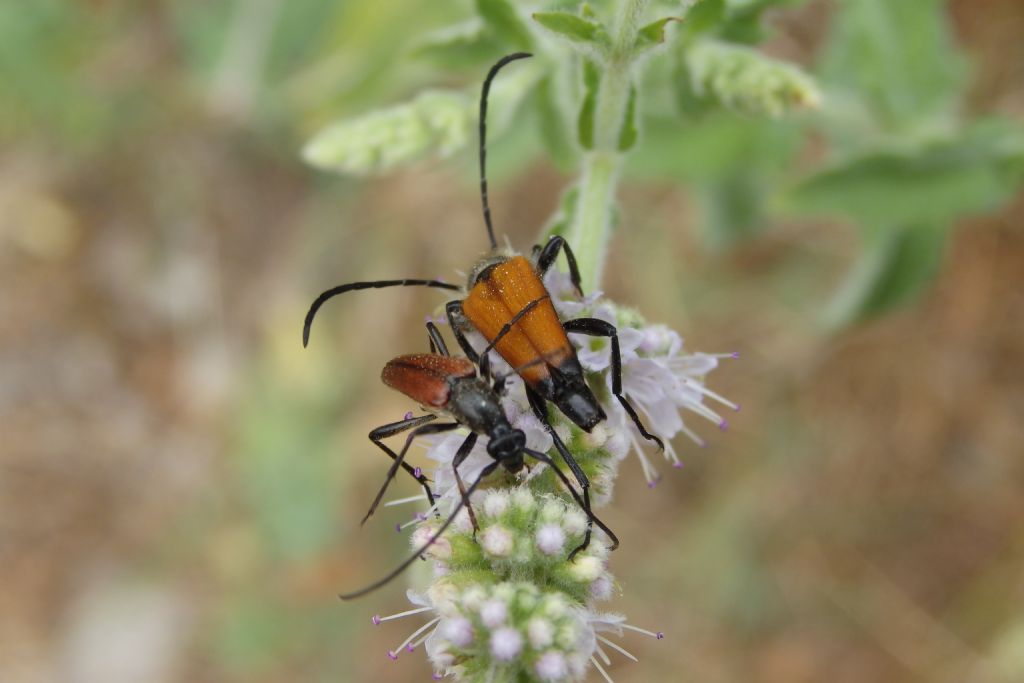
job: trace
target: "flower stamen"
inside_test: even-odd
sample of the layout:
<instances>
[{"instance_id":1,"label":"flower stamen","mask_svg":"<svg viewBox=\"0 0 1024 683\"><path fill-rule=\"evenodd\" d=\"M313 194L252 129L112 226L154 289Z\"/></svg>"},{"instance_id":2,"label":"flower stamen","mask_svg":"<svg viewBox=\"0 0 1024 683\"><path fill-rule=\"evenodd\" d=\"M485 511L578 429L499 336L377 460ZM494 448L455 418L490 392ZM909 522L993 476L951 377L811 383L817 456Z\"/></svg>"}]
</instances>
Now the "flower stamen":
<instances>
[{"instance_id":1,"label":"flower stamen","mask_svg":"<svg viewBox=\"0 0 1024 683\"><path fill-rule=\"evenodd\" d=\"M433 610L434 608L430 606L426 606L394 614L384 617L380 617L379 615L375 615L372 619L373 625L378 625L381 623L419 614Z\"/></svg>"},{"instance_id":2,"label":"flower stamen","mask_svg":"<svg viewBox=\"0 0 1024 683\"><path fill-rule=\"evenodd\" d=\"M660 631L659 632L655 632L635 626L624 623L619 624L620 628L636 632L660 640L664 639L664 633Z\"/></svg>"},{"instance_id":3,"label":"flower stamen","mask_svg":"<svg viewBox=\"0 0 1024 683\"><path fill-rule=\"evenodd\" d=\"M596 635L596 638L603 643L631 660L636 662L640 661L634 655L615 643L600 635Z\"/></svg>"},{"instance_id":4,"label":"flower stamen","mask_svg":"<svg viewBox=\"0 0 1024 683\"><path fill-rule=\"evenodd\" d=\"M614 683L613 679L609 675L594 656L591 656L590 659L591 662L605 680L608 683Z\"/></svg>"},{"instance_id":5,"label":"flower stamen","mask_svg":"<svg viewBox=\"0 0 1024 683\"><path fill-rule=\"evenodd\" d=\"M442 617L438 616L423 625L415 631L392 652L398 653L405 649L410 652L414 651L415 646L411 645L412 641L419 637L419 636L432 627L436 626L440 621Z\"/></svg>"},{"instance_id":6,"label":"flower stamen","mask_svg":"<svg viewBox=\"0 0 1024 683\"><path fill-rule=\"evenodd\" d=\"M411 496L404 498L387 501L382 505L385 507L393 507L424 500L427 500L426 496L421 492L419 495Z\"/></svg>"}]
</instances>

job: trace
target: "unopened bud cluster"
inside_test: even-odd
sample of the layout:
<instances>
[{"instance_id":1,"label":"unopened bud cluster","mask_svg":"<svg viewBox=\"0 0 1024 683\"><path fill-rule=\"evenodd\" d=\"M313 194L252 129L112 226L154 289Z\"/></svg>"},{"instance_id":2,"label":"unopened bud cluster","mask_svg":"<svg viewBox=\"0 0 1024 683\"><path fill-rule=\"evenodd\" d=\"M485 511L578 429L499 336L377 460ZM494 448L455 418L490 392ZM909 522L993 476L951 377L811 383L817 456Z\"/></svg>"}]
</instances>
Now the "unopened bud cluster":
<instances>
[{"instance_id":1,"label":"unopened bud cluster","mask_svg":"<svg viewBox=\"0 0 1024 683\"><path fill-rule=\"evenodd\" d=\"M525 680L556 681L578 680L586 671L590 654L594 648L594 633L587 620L586 611L557 591L543 590L531 582L503 582L492 585L475 584L455 593L437 607L442 617L435 631L426 644L428 656L435 668L461 680L480 680L513 681ZM441 592L449 585L443 582Z\"/></svg>"},{"instance_id":2,"label":"unopened bud cluster","mask_svg":"<svg viewBox=\"0 0 1024 683\"><path fill-rule=\"evenodd\" d=\"M490 489L474 499L474 514L479 529L474 533L471 517L464 509L446 534L430 547L427 553L435 562L435 572L446 584L459 588L509 580L530 581L536 585L553 587L580 604L587 604L594 599L607 599L612 594L613 578L606 568L607 540L602 532L595 529L589 546L569 559L571 553L582 544L588 525L588 517L574 503L550 494L538 494L529 487L508 489ZM423 547L435 533L438 522L431 520L422 523L412 535L411 543L414 548Z\"/></svg>"},{"instance_id":3,"label":"unopened bud cluster","mask_svg":"<svg viewBox=\"0 0 1024 683\"><path fill-rule=\"evenodd\" d=\"M780 116L794 109L817 107L821 100L821 94L814 80L795 65L770 58L748 47L711 40L701 40L689 49L687 65L691 75L691 86L697 94L711 98L728 108L750 115Z\"/></svg>"}]
</instances>

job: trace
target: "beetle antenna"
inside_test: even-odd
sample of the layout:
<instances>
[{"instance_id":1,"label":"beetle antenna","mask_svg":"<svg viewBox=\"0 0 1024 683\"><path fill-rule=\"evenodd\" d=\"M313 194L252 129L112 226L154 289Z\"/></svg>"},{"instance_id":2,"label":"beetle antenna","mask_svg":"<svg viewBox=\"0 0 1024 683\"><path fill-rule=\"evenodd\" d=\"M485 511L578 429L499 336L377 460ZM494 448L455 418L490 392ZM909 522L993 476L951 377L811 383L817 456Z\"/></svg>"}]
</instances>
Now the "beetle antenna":
<instances>
[{"instance_id":1,"label":"beetle antenna","mask_svg":"<svg viewBox=\"0 0 1024 683\"><path fill-rule=\"evenodd\" d=\"M492 66L485 79L482 88L479 112L479 150L480 186L484 218L492 250L497 248L497 243L494 232L488 198L488 191L486 175L486 117L488 98L491 84L500 69L510 62L520 59L531 57L531 53L520 52L505 56Z\"/></svg>"},{"instance_id":2,"label":"beetle antenna","mask_svg":"<svg viewBox=\"0 0 1024 683\"><path fill-rule=\"evenodd\" d=\"M461 497L459 503L441 526L424 545L417 549L415 553L404 561L400 565L376 582L353 592L339 594L339 598L347 601L363 596L385 585L402 573L427 551L442 535L454 521L459 512L467 505L470 497L484 479L498 467L500 461L496 461L486 466Z\"/></svg>"},{"instance_id":3,"label":"beetle antenna","mask_svg":"<svg viewBox=\"0 0 1024 683\"><path fill-rule=\"evenodd\" d=\"M303 344L305 348L308 344L312 324L318 310L324 303L333 297L347 292L373 288L381 288L397 286L424 286L434 288L439 288L456 291L461 290L460 286L437 280L411 279L402 279L400 280L389 280L347 283L327 290L322 293L315 299L306 315L303 328Z\"/></svg>"}]
</instances>

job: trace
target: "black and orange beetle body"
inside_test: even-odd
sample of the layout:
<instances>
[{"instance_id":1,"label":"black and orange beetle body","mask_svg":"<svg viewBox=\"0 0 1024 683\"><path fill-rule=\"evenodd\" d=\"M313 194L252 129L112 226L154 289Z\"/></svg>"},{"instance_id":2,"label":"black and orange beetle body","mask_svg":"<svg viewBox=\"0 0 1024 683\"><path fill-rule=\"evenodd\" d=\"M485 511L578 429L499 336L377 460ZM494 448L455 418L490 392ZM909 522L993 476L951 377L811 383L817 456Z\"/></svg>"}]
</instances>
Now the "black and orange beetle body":
<instances>
[{"instance_id":1,"label":"black and orange beetle body","mask_svg":"<svg viewBox=\"0 0 1024 683\"><path fill-rule=\"evenodd\" d=\"M545 400L554 403L562 413L582 429L589 432L607 416L587 382L576 352L567 335L576 333L607 338L611 344L611 391L643 436L663 447L661 439L649 433L622 390L621 361L617 330L614 325L595 317L560 321L542 279L561 252L565 255L572 283L581 295L580 276L572 250L561 236L552 236L543 247L535 247L530 257L498 250L488 203L486 172L486 114L489 88L498 71L509 62L531 56L526 53L516 53L500 59L488 72L481 91L479 129L480 133L479 156L483 212L491 249L472 269L465 288L436 279L402 279L347 283L324 291L312 303L304 320L303 345L307 345L313 320L321 306L331 298L350 291L400 286L422 286L461 292L463 297L446 303L446 314L455 337L470 363L485 362L488 352L493 348L522 377L532 410L553 436L555 432L548 421ZM589 511L589 481L570 453L562 447L560 453L582 488L586 507ZM487 340L488 346L480 352L474 348L465 334L474 328ZM421 474L417 480L430 491Z\"/></svg>"},{"instance_id":2,"label":"black and orange beetle body","mask_svg":"<svg viewBox=\"0 0 1024 683\"><path fill-rule=\"evenodd\" d=\"M570 553L570 558L587 547L591 538L591 524L595 524L609 536L612 551L619 545L614 533L592 513L585 487L582 498L562 471L547 454L528 448L525 432L511 425L501 405L500 390L504 388L506 378L491 379L486 356L481 358L479 367L467 358L450 356L443 339L433 323L427 322L432 352L399 356L386 363L381 376L384 383L416 401L429 412L417 417L410 415L400 421L379 427L370 433L370 439L390 456L393 463L363 522L373 514L400 467L410 468L404 459L417 436L447 432L463 426L470 430L452 458L452 470L460 492L459 503L427 543L388 575L369 586L340 596L344 599L356 598L383 586L402 572L419 557L444 533L462 507L466 507L475 529L477 524L469 499L482 482L500 466L512 474L523 470L526 456L548 465L587 515L588 525L582 543ZM488 438L487 451L493 461L483 468L475 480L467 487L460 476L459 467L471 453L481 435ZM404 447L397 454L383 443L382 439L408 431ZM565 458L569 451L552 430L555 447ZM432 507L434 499L428 484L419 471L414 472L425 488ZM505 326L496 334L498 340L509 333L513 326ZM452 421L436 421L439 415L450 417ZM535 303L524 310L536 308Z\"/></svg>"}]
</instances>

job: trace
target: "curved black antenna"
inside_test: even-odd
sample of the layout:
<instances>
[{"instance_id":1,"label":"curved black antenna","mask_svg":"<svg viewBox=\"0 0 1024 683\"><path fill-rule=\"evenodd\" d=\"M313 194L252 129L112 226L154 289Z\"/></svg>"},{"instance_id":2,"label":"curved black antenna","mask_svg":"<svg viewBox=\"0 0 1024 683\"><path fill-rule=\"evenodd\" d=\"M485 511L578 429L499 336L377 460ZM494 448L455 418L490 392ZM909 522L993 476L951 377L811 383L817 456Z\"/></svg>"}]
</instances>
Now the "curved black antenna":
<instances>
[{"instance_id":1,"label":"curved black antenna","mask_svg":"<svg viewBox=\"0 0 1024 683\"><path fill-rule=\"evenodd\" d=\"M535 459L549 466L557 475L562 482L566 487L577 504L584 510L588 517L596 526L607 534L612 544L609 550L613 551L619 547L619 540L615 533L600 520L586 505L565 474L548 455L528 448L523 448L524 452ZM574 550L573 555L578 551Z\"/></svg>"},{"instance_id":2,"label":"curved black antenna","mask_svg":"<svg viewBox=\"0 0 1024 683\"><path fill-rule=\"evenodd\" d=\"M486 117L488 97L491 84L500 69L510 62L520 59L532 57L531 53L520 52L505 56L492 66L485 79L482 88L479 111L479 149L480 183L481 194L484 218L490 242L491 249L497 249L497 243L494 232L488 199L488 194L486 174Z\"/></svg>"},{"instance_id":3,"label":"curved black antenna","mask_svg":"<svg viewBox=\"0 0 1024 683\"><path fill-rule=\"evenodd\" d=\"M303 347L308 345L312 322L319 308L327 301L333 297L347 292L373 288L382 288L396 286L423 286L457 291L462 289L460 286L436 280L412 279L403 279L399 280L390 280L355 282L342 285L326 290L315 299L306 315L303 328Z\"/></svg>"},{"instance_id":4,"label":"curved black antenna","mask_svg":"<svg viewBox=\"0 0 1024 683\"><path fill-rule=\"evenodd\" d=\"M496 460L484 468L476 479L462 496L458 504L449 516L433 536L411 556L404 561L397 567L381 579L361 589L348 593L341 593L338 597L343 600L351 600L367 594L385 585L402 573L429 549L443 534L454 521L457 515L463 507L467 505L470 497L483 480L495 470L500 464L500 460Z\"/></svg>"}]
</instances>

